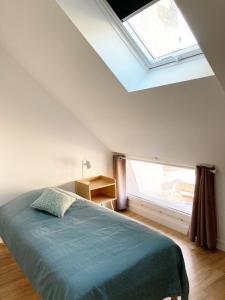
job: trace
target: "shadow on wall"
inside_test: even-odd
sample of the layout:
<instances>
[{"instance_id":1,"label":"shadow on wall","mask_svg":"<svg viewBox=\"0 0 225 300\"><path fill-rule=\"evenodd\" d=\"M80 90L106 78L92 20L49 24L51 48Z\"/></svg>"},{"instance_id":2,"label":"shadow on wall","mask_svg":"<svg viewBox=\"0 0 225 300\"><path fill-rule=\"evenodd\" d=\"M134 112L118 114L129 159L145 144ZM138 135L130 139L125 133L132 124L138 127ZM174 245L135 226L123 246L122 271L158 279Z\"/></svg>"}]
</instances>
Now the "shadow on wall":
<instances>
[{"instance_id":1,"label":"shadow on wall","mask_svg":"<svg viewBox=\"0 0 225 300\"><path fill-rule=\"evenodd\" d=\"M16 191L13 193L0 193L0 200L1 206L10 201L18 200L18 198L22 195L30 192L32 190L24 192L23 193ZM66 191L75 193L75 180L73 181L67 182L60 185L55 186ZM105 203L103 206L111 209L111 207L109 203ZM41 188L40 189L45 189L43 188L45 187ZM36 189L36 190L40 190L38 189Z\"/></svg>"},{"instance_id":2,"label":"shadow on wall","mask_svg":"<svg viewBox=\"0 0 225 300\"><path fill-rule=\"evenodd\" d=\"M75 192L75 181L70 181L72 182L68 182L58 186L57 187L70 192Z\"/></svg>"},{"instance_id":3,"label":"shadow on wall","mask_svg":"<svg viewBox=\"0 0 225 300\"><path fill-rule=\"evenodd\" d=\"M0 206L1 206L10 201L14 200L18 197L18 193L17 191L11 192L7 192L1 191L0 194Z\"/></svg>"},{"instance_id":4,"label":"shadow on wall","mask_svg":"<svg viewBox=\"0 0 225 300\"><path fill-rule=\"evenodd\" d=\"M3 205L8 202L11 201L17 200L18 198L19 197L24 194L28 193L33 190L31 190L24 192L18 191L20 190L16 190L12 192L7 192L1 191L0 194L0 201L1 205L0 206ZM70 192L75 192L75 181L71 181L55 186L57 187ZM44 188L46 187L41 187L40 190ZM40 189L36 189L34 190L38 190Z\"/></svg>"}]
</instances>

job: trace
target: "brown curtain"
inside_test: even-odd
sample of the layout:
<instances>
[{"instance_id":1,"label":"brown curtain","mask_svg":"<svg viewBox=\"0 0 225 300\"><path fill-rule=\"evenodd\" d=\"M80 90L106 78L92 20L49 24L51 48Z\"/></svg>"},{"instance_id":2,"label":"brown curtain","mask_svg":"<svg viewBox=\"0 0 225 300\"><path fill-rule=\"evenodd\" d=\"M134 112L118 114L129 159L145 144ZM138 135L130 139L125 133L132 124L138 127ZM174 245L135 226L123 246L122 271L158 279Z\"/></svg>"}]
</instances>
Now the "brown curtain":
<instances>
[{"instance_id":1,"label":"brown curtain","mask_svg":"<svg viewBox=\"0 0 225 300\"><path fill-rule=\"evenodd\" d=\"M196 171L196 180L192 214L192 218L189 232L189 236L191 241L196 241L199 246L210 249L216 249L217 235L217 222L216 217L215 196L214 183L215 171L213 167L197 166Z\"/></svg>"},{"instance_id":2,"label":"brown curtain","mask_svg":"<svg viewBox=\"0 0 225 300\"><path fill-rule=\"evenodd\" d=\"M117 202L116 206L117 210L123 210L127 209L128 205L128 203L126 191L126 157L123 155L118 154L114 154L113 157L113 166L114 178L116 179L117 191Z\"/></svg>"}]
</instances>

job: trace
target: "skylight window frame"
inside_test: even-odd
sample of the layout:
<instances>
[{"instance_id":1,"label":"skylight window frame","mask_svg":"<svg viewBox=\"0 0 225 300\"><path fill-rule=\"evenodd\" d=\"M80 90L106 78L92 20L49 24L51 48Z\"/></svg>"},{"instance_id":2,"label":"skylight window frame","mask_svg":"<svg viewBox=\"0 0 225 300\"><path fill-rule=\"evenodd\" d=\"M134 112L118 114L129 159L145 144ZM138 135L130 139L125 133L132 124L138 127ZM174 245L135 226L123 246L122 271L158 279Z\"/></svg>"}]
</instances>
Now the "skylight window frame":
<instances>
[{"instance_id":1,"label":"skylight window frame","mask_svg":"<svg viewBox=\"0 0 225 300\"><path fill-rule=\"evenodd\" d=\"M132 53L139 59L143 65L149 69L153 69L159 67L161 67L172 64L178 64L188 59L196 59L203 58L204 55L198 44L187 48L176 51L167 55L162 56L159 58L154 58L150 52L141 40L137 34L128 22L131 17L147 8L161 0L156 0L151 2L138 11L121 21L106 0L95 0L118 34L123 41L127 46Z\"/></svg>"},{"instance_id":2,"label":"skylight window frame","mask_svg":"<svg viewBox=\"0 0 225 300\"><path fill-rule=\"evenodd\" d=\"M137 44L140 50L145 56L148 62L148 68L153 68L161 66L167 64L179 62L188 58L195 57L199 55L203 55L203 53L198 44L188 47L187 48L178 50L162 56L158 58L154 58L150 51L144 44L141 39L138 35L135 30L128 21L129 21L129 18L123 22L123 25L129 34L131 39L133 39L133 43Z\"/></svg>"}]
</instances>

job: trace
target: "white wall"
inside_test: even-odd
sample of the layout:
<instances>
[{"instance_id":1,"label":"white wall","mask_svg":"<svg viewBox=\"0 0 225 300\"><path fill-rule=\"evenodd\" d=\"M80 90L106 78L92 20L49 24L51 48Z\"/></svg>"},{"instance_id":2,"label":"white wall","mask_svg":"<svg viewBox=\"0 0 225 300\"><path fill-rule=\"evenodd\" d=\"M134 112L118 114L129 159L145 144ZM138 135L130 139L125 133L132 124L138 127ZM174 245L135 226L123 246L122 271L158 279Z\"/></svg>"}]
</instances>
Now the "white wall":
<instances>
[{"instance_id":1,"label":"white wall","mask_svg":"<svg viewBox=\"0 0 225 300\"><path fill-rule=\"evenodd\" d=\"M219 232L219 239L225 240L225 140L224 136L225 128L225 94L218 81L216 76L132 93L127 93L75 27L57 5L55 1L45 0L24 0L16 1L0 0L0 41L20 64L58 101L69 110L104 142L111 151L123 152L136 157L149 160L156 156L162 161L178 164L193 166L198 163L208 163L215 164L218 170L216 175L217 187L217 205ZM216 10L210 10L210 18L217 20ZM191 2L194 7L196 0L178 1L184 5ZM207 14L206 5L201 12L198 6L198 13ZM211 3L212 1L198 0L202 3ZM49 161L54 151L50 148ZM203 28L207 23L207 19L205 15ZM59 148L58 155L66 149ZM62 132L59 137L66 138ZM71 133L66 141L71 140ZM58 125L59 133L62 124ZM219 22L223 24L220 17Z\"/></svg>"},{"instance_id":2,"label":"white wall","mask_svg":"<svg viewBox=\"0 0 225 300\"><path fill-rule=\"evenodd\" d=\"M69 182L82 177L81 170L81 160L85 158L91 161L92 165L92 169L88 170L85 175L111 174L111 152L76 119L71 113L58 103L42 88L8 55L0 48L0 138L0 205L8 200L11 196L21 192L46 186L59 185ZM73 190L74 182L66 187Z\"/></svg>"}]
</instances>

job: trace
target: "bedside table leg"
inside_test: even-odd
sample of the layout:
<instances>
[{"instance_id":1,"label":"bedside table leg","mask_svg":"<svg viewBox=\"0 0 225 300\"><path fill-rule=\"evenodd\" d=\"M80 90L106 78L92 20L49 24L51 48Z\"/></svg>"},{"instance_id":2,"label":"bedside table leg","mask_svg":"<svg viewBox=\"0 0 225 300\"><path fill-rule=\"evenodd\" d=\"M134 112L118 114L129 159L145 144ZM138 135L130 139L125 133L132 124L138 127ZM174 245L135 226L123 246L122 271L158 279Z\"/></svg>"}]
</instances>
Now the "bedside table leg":
<instances>
[{"instance_id":1,"label":"bedside table leg","mask_svg":"<svg viewBox=\"0 0 225 300\"><path fill-rule=\"evenodd\" d=\"M114 208L113 201L110 201L112 210L116 210Z\"/></svg>"}]
</instances>

